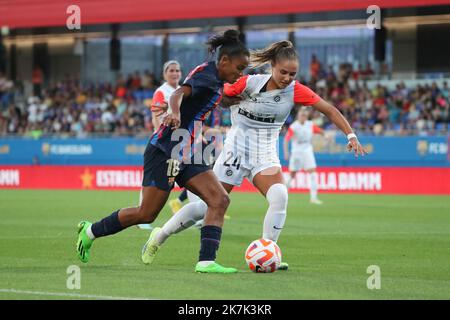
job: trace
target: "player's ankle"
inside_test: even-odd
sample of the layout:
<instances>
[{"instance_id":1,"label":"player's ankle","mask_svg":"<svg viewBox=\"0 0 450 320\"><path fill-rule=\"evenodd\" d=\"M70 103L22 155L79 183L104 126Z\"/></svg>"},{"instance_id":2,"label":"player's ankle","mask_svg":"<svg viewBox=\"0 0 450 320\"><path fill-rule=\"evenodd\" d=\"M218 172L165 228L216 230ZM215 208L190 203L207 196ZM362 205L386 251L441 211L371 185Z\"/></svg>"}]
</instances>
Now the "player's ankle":
<instances>
[{"instance_id":1,"label":"player's ankle","mask_svg":"<svg viewBox=\"0 0 450 320\"><path fill-rule=\"evenodd\" d=\"M162 229L158 232L156 233L155 238L155 244L158 246L162 246L162 245L167 239L167 238L171 235L167 233Z\"/></svg>"},{"instance_id":2,"label":"player's ankle","mask_svg":"<svg viewBox=\"0 0 450 320\"><path fill-rule=\"evenodd\" d=\"M91 225L87 228L86 229L86 233L90 240L92 240L92 241L96 239L95 235L93 233L91 227L93 226Z\"/></svg>"},{"instance_id":3,"label":"player's ankle","mask_svg":"<svg viewBox=\"0 0 450 320\"><path fill-rule=\"evenodd\" d=\"M199 261L198 264L198 266L203 267L207 267L212 264L216 262L214 261Z\"/></svg>"}]
</instances>

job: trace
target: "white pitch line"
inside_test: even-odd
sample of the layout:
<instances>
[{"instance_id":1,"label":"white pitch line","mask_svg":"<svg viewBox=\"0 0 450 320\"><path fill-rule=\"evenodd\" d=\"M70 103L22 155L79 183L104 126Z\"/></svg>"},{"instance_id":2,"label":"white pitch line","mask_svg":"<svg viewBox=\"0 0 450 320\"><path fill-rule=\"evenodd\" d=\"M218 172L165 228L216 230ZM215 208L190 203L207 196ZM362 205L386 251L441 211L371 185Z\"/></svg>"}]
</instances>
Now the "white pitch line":
<instances>
[{"instance_id":1,"label":"white pitch line","mask_svg":"<svg viewBox=\"0 0 450 320\"><path fill-rule=\"evenodd\" d=\"M4 293L25 294L33 295L54 296L69 297L94 299L107 300L154 300L147 298L129 297L107 296L99 295L81 294L75 293L53 292L30 291L26 290L6 289L0 289L0 293Z\"/></svg>"}]
</instances>

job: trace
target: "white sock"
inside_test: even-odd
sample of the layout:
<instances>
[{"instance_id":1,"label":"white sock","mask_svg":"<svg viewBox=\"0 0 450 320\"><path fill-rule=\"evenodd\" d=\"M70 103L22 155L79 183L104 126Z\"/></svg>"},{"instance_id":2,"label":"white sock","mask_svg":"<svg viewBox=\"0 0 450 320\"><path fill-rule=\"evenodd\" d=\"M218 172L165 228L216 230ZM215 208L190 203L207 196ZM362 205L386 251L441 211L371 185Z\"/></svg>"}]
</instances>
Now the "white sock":
<instances>
[{"instance_id":1,"label":"white sock","mask_svg":"<svg viewBox=\"0 0 450 320\"><path fill-rule=\"evenodd\" d=\"M92 226L91 224L86 230L86 233L91 240L94 240L95 238L95 237L91 229L91 225Z\"/></svg>"},{"instance_id":2,"label":"white sock","mask_svg":"<svg viewBox=\"0 0 450 320\"><path fill-rule=\"evenodd\" d=\"M318 173L314 172L310 174L310 199L312 200L316 200L317 198L317 188L318 190L317 181L317 174Z\"/></svg>"},{"instance_id":3,"label":"white sock","mask_svg":"<svg viewBox=\"0 0 450 320\"><path fill-rule=\"evenodd\" d=\"M263 232L263 239L269 239L276 242L280 235L285 222L288 198L288 194L286 186L282 184L278 183L271 186L267 192L266 197L269 203L269 207L266 214L264 221Z\"/></svg>"},{"instance_id":4,"label":"white sock","mask_svg":"<svg viewBox=\"0 0 450 320\"><path fill-rule=\"evenodd\" d=\"M201 200L195 202L191 202L187 204L175 214L166 222L162 228L161 232L156 235L155 239L158 245L162 245L172 234L175 234L190 227L200 220L205 216L207 211L207 207L206 203Z\"/></svg>"},{"instance_id":5,"label":"white sock","mask_svg":"<svg viewBox=\"0 0 450 320\"><path fill-rule=\"evenodd\" d=\"M166 233L162 228L155 236L155 240L157 243L157 245L162 245L170 235Z\"/></svg>"},{"instance_id":6,"label":"white sock","mask_svg":"<svg viewBox=\"0 0 450 320\"><path fill-rule=\"evenodd\" d=\"M198 264L202 267L206 267L215 262L216 261L199 261Z\"/></svg>"},{"instance_id":7,"label":"white sock","mask_svg":"<svg viewBox=\"0 0 450 320\"><path fill-rule=\"evenodd\" d=\"M291 185L292 177L289 175L286 179L286 187L289 189Z\"/></svg>"}]
</instances>

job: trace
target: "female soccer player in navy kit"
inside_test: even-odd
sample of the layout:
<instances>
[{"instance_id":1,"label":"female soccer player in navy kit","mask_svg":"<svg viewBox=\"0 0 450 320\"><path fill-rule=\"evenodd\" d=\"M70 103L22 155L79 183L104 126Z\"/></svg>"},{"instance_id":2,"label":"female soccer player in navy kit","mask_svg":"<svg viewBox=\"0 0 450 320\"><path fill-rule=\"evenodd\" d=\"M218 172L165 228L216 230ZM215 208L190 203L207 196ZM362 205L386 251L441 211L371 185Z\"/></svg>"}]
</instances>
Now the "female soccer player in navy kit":
<instances>
[{"instance_id":1,"label":"female soccer player in navy kit","mask_svg":"<svg viewBox=\"0 0 450 320\"><path fill-rule=\"evenodd\" d=\"M205 163L186 161L186 149L189 160L193 158L192 145L194 133L194 122L199 121L203 122L209 112L215 108L221 100L225 82L234 83L243 73L249 62L249 51L239 39L239 33L234 30L228 30L224 34L213 37L207 42L210 53L215 53L216 59L196 67L187 77L182 86L171 95L169 102L172 112L165 117L162 124L149 140L144 155L143 200L139 207L123 208L93 224L87 221L81 221L78 226L78 240L76 246L78 256L83 263L90 259L90 250L94 239L114 234L136 224L153 222L165 204L175 183L198 195L209 206L204 225L201 230L201 246L198 263L195 268L195 272L214 273L232 273L238 271L233 268L225 268L214 261L220 242L224 214L229 204L229 197L213 172ZM152 256L152 246L143 246L142 259L145 264ZM179 134L188 133L189 141L181 140L182 149L180 147Z\"/></svg>"},{"instance_id":2,"label":"female soccer player in navy kit","mask_svg":"<svg viewBox=\"0 0 450 320\"><path fill-rule=\"evenodd\" d=\"M171 95L178 87L179 89L179 84L181 77L181 67L179 62L175 60L171 60L164 63L163 68L163 75L165 82L161 86L157 88L153 96L151 105L152 117L152 123L155 130L159 128L165 116L171 111L168 106L168 102ZM138 224L137 227L144 229L151 229L151 224ZM142 200L142 189L140 193L139 204ZM187 191L185 191L186 196L187 198Z\"/></svg>"}]
</instances>

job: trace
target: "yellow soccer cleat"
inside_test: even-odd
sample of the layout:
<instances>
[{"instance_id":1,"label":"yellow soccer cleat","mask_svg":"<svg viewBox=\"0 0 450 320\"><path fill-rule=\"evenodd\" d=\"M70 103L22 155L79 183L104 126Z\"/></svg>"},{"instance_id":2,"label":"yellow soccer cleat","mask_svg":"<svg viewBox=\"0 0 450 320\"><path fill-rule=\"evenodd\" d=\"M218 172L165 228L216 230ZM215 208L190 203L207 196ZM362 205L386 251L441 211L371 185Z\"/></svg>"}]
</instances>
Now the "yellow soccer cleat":
<instances>
[{"instance_id":1,"label":"yellow soccer cleat","mask_svg":"<svg viewBox=\"0 0 450 320\"><path fill-rule=\"evenodd\" d=\"M158 228L154 228L150 235L148 240L145 244L142 250L141 254L141 258L144 264L147 264L145 265L151 264L156 256L158 250L159 250L160 246L156 244L156 242L155 237L158 232L160 232L161 228L157 227Z\"/></svg>"},{"instance_id":2,"label":"yellow soccer cleat","mask_svg":"<svg viewBox=\"0 0 450 320\"><path fill-rule=\"evenodd\" d=\"M173 214L177 213L182 207L183 205L181 201L177 198L169 201L169 205L171 209L172 213Z\"/></svg>"}]
</instances>

